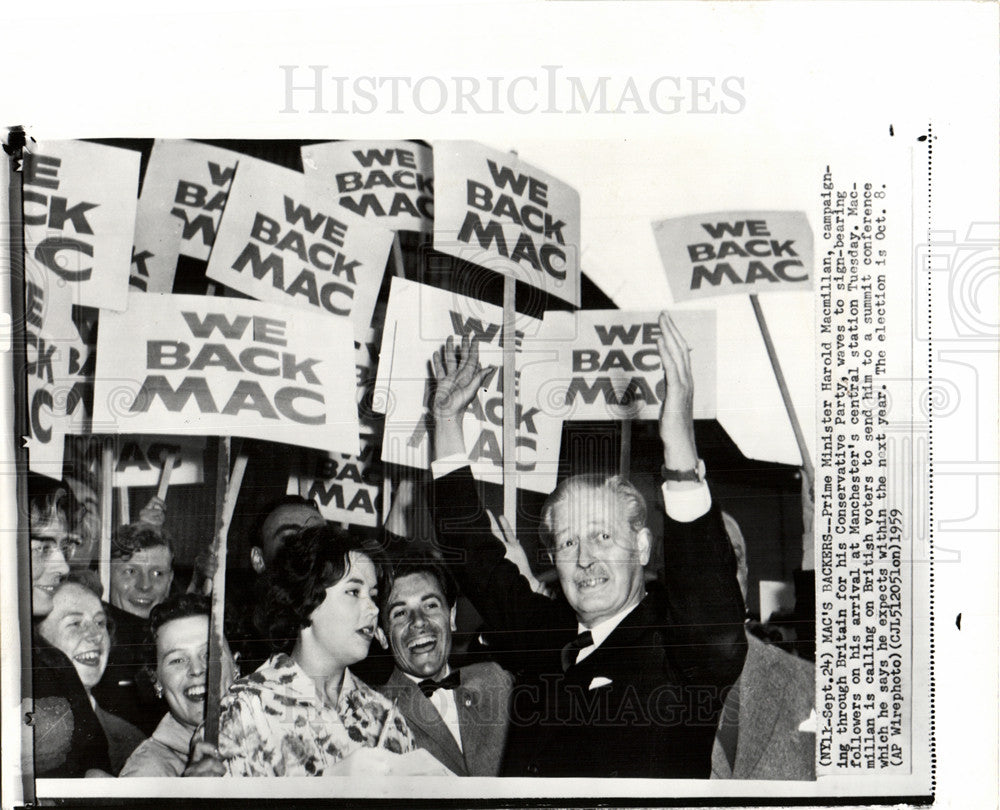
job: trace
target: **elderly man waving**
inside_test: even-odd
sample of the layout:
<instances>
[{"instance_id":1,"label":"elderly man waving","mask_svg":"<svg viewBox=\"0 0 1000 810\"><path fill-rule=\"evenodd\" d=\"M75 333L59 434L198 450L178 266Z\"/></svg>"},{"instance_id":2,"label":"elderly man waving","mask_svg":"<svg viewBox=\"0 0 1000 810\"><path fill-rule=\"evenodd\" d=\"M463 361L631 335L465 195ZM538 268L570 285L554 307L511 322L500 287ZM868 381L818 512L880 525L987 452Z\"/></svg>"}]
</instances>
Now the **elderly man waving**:
<instances>
[{"instance_id":1,"label":"elderly man waving","mask_svg":"<svg viewBox=\"0 0 1000 810\"><path fill-rule=\"evenodd\" d=\"M454 566L455 577L507 651L523 656L525 677L511 707L511 733L505 765L507 775L704 778L710 775L713 737L726 692L740 674L746 650L743 602L737 581L735 559L716 506L712 502L695 445L692 412L693 387L687 344L665 312L660 317L658 347L667 384L660 428L664 454L665 572L662 582L645 583L644 571L653 539L646 525L646 504L637 489L619 476L575 476L562 481L543 507L543 526L563 594L555 601L535 592L504 555L504 545L491 534L487 515L479 503L465 455L462 416L490 369L480 368L476 344L464 339L457 350L451 338L435 356L433 512L440 542L464 561Z\"/></svg>"}]
</instances>

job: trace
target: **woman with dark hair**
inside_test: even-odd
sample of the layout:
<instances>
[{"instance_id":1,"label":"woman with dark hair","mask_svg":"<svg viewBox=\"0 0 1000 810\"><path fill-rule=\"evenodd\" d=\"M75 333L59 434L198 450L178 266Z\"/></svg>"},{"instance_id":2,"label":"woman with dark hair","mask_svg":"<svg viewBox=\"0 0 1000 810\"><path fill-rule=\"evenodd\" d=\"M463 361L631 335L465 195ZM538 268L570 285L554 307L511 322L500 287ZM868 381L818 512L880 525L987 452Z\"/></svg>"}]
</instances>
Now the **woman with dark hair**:
<instances>
[{"instance_id":1,"label":"woman with dark hair","mask_svg":"<svg viewBox=\"0 0 1000 810\"><path fill-rule=\"evenodd\" d=\"M372 639L381 634L377 620L377 566L361 542L324 526L307 529L289 538L267 569L267 593L258 610L258 625L278 651L255 672L236 681L222 703L219 749L229 776L314 776L367 772L410 772L400 755L415 748L413 735L392 703L351 674L350 666L366 658Z\"/></svg>"},{"instance_id":2,"label":"woman with dark hair","mask_svg":"<svg viewBox=\"0 0 1000 810\"><path fill-rule=\"evenodd\" d=\"M171 537L160 528L142 520L117 528L112 538L110 584L107 611L116 628L115 641L105 674L94 693L98 700L111 711L125 718L149 735L153 733L162 715L160 707L145 698L138 686L137 675L149 660L148 625L151 610L167 598L173 578L173 555Z\"/></svg>"},{"instance_id":3,"label":"woman with dark hair","mask_svg":"<svg viewBox=\"0 0 1000 810\"><path fill-rule=\"evenodd\" d=\"M210 600L201 594L181 594L169 598L151 610L149 630L155 652L155 660L147 673L158 697L165 701L167 710L152 736L135 750L120 773L122 777L168 776L217 776L224 772L214 747L200 741L195 744L194 756L189 760L194 735L204 720L209 638ZM224 639L222 663L222 683L227 690L238 673L233 655Z\"/></svg>"}]
</instances>

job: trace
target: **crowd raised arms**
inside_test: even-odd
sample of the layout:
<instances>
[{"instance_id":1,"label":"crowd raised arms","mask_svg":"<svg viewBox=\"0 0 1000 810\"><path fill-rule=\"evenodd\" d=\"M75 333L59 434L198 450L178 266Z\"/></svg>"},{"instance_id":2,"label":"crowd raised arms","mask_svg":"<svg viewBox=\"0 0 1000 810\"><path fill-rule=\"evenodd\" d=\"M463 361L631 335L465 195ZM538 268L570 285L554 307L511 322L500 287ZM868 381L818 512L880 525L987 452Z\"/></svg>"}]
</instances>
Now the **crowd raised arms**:
<instances>
[{"instance_id":1,"label":"crowd raised arms","mask_svg":"<svg viewBox=\"0 0 1000 810\"><path fill-rule=\"evenodd\" d=\"M737 737L722 712L748 661L744 602L731 535L710 495L694 439L690 353L682 335L664 313L657 344L666 389L659 424L664 472L665 570L659 582L644 573L655 541L643 495L624 478L583 471L561 480L542 508L542 530L555 581L540 583L506 520L496 520L481 506L465 456L463 415L494 369L480 366L477 340L449 338L430 360L432 476L426 484L404 483L381 546L324 520L315 501L288 495L259 510L245 560L229 555L229 571L243 574L242 587L227 588L218 746L205 740L211 600L204 586L179 582L165 501L155 496L134 521L114 529L109 555L110 578L105 596L99 579L93 508L68 485L39 477L29 481L35 713L34 771L37 777L120 776L581 776L705 778L735 769ZM459 595L476 607L490 642L472 654L456 655L453 643ZM430 548L412 541L397 509L419 496L427 500L438 542ZM369 685L360 674L374 642L391 658L391 673ZM200 571L211 582L210 560Z\"/></svg>"}]
</instances>

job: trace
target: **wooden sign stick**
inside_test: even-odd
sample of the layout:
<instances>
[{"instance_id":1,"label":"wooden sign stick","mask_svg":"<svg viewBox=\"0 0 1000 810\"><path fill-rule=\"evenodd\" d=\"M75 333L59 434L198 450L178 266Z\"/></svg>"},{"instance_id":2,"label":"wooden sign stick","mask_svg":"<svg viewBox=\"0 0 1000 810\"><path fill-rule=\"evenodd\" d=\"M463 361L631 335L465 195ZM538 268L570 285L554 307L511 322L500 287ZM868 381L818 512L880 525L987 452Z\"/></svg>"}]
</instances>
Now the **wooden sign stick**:
<instances>
[{"instance_id":1,"label":"wooden sign stick","mask_svg":"<svg viewBox=\"0 0 1000 810\"><path fill-rule=\"evenodd\" d=\"M217 513L216 528L212 551L215 562L215 569L212 581L208 673L205 718L205 739L212 745L218 745L220 706L223 691L222 676L222 658L224 647L225 585L228 533L248 460L245 453L238 451L231 475L229 465L231 450L231 439L223 436L220 440L216 477L217 481L216 494Z\"/></svg>"},{"instance_id":2,"label":"wooden sign stick","mask_svg":"<svg viewBox=\"0 0 1000 810\"><path fill-rule=\"evenodd\" d=\"M168 453L165 458L158 485L157 496L160 500L165 500L168 492L170 480L173 468L176 462L177 457L177 453Z\"/></svg>"},{"instance_id":3,"label":"wooden sign stick","mask_svg":"<svg viewBox=\"0 0 1000 810\"><path fill-rule=\"evenodd\" d=\"M621 421L621 442L619 464L619 474L628 481L630 474L632 431L632 421L627 418Z\"/></svg>"},{"instance_id":4,"label":"wooden sign stick","mask_svg":"<svg viewBox=\"0 0 1000 810\"><path fill-rule=\"evenodd\" d=\"M512 275L504 275L502 349L503 414L502 420L503 496L503 513L511 527L512 532L516 534L517 524L516 412L516 381L515 370L516 340L515 331L516 321L515 302L516 280Z\"/></svg>"},{"instance_id":5,"label":"wooden sign stick","mask_svg":"<svg viewBox=\"0 0 1000 810\"><path fill-rule=\"evenodd\" d=\"M749 296L770 361L793 431L803 462L803 472L807 485L812 491L814 479L814 471L807 444L798 419L777 355L776 351L756 293Z\"/></svg>"},{"instance_id":6,"label":"wooden sign stick","mask_svg":"<svg viewBox=\"0 0 1000 810\"><path fill-rule=\"evenodd\" d=\"M114 438L109 437L104 439L101 449L100 488L100 531L99 562L99 575L104 596L108 597L110 593L110 565L113 522L113 478L115 451Z\"/></svg>"}]
</instances>

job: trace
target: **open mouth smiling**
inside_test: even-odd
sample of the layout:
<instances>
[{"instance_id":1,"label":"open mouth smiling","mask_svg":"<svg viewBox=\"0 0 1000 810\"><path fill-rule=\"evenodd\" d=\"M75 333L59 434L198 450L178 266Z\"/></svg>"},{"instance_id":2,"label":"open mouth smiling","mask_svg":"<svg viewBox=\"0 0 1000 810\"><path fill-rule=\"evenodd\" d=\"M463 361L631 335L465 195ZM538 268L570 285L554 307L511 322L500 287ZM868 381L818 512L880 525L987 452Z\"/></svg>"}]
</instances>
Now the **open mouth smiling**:
<instances>
[{"instance_id":1,"label":"open mouth smiling","mask_svg":"<svg viewBox=\"0 0 1000 810\"><path fill-rule=\"evenodd\" d=\"M609 578L606 576L588 576L590 577L580 578L575 581L577 589L582 590L594 589L602 586L608 582Z\"/></svg>"},{"instance_id":2,"label":"open mouth smiling","mask_svg":"<svg viewBox=\"0 0 1000 810\"><path fill-rule=\"evenodd\" d=\"M94 650L76 654L78 655L73 656L73 660L83 665L90 667L96 667L100 665L101 658L101 654L99 650Z\"/></svg>"},{"instance_id":3,"label":"open mouth smiling","mask_svg":"<svg viewBox=\"0 0 1000 810\"><path fill-rule=\"evenodd\" d=\"M437 643L437 637L431 634L423 634L412 639L407 642L407 648L411 653L418 654L430 653L435 647Z\"/></svg>"},{"instance_id":4,"label":"open mouth smiling","mask_svg":"<svg viewBox=\"0 0 1000 810\"><path fill-rule=\"evenodd\" d=\"M203 701L206 695L206 687L203 683L186 687L182 693L187 700L198 703Z\"/></svg>"}]
</instances>

